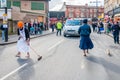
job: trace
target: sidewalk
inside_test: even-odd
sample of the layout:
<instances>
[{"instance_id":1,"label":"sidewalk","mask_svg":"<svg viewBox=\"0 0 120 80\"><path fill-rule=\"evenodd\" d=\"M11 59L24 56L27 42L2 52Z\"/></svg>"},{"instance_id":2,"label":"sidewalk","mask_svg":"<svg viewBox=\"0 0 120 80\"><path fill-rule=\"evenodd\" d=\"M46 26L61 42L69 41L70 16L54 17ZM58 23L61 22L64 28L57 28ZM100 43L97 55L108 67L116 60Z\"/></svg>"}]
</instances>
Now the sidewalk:
<instances>
[{"instance_id":1,"label":"sidewalk","mask_svg":"<svg viewBox=\"0 0 120 80\"><path fill-rule=\"evenodd\" d=\"M18 39L18 35L16 34L14 35L8 35L8 42L3 42L1 36L0 39L0 45L5 45L9 44L16 43ZM30 37L31 39L43 36L55 33L53 32L52 32L49 30L45 31L42 32L44 33L37 35L30 35Z\"/></svg>"}]
</instances>

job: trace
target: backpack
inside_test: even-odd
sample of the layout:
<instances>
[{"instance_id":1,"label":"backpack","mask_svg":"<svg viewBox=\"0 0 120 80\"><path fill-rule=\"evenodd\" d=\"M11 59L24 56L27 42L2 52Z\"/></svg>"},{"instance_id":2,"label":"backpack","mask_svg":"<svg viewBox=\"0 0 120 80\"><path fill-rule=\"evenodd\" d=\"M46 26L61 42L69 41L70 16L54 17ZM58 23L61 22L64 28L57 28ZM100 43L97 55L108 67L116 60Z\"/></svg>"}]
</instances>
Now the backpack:
<instances>
[{"instance_id":1,"label":"backpack","mask_svg":"<svg viewBox=\"0 0 120 80\"><path fill-rule=\"evenodd\" d=\"M90 32L88 30L84 29L83 30L81 29L80 35L85 36L91 35L90 34Z\"/></svg>"}]
</instances>

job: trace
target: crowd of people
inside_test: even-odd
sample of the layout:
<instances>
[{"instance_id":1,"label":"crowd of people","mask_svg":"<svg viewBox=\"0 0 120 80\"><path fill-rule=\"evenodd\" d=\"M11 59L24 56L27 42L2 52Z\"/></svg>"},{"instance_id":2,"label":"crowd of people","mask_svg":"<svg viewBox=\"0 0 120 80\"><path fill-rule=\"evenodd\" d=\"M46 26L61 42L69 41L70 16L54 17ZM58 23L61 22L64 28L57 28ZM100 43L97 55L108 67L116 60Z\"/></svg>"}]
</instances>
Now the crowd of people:
<instances>
[{"instance_id":1,"label":"crowd of people","mask_svg":"<svg viewBox=\"0 0 120 80\"><path fill-rule=\"evenodd\" d=\"M23 23L25 24L25 28L28 29L31 35L40 34L42 34L43 29L44 30L48 30L48 29L47 25L42 22L35 22L31 23Z\"/></svg>"},{"instance_id":2,"label":"crowd of people","mask_svg":"<svg viewBox=\"0 0 120 80\"><path fill-rule=\"evenodd\" d=\"M107 34L112 33L113 35L115 45L116 43L119 44L119 38L120 26L120 22L116 21L109 21L109 20L105 22L104 23L101 19L100 21L96 21L92 22L93 33L94 32L96 32L100 34L103 32Z\"/></svg>"},{"instance_id":3,"label":"crowd of people","mask_svg":"<svg viewBox=\"0 0 120 80\"><path fill-rule=\"evenodd\" d=\"M93 21L91 25L92 25L93 32L97 32L99 34L103 33L102 32L106 34L112 33L114 41L115 44L119 44L119 38L120 34L119 36L120 28L120 23L117 21L110 21L108 20L107 22L103 22L102 20L98 21ZM88 50L93 48L94 47L94 43L93 45L92 41L90 37L91 31L90 25L87 23L89 21L86 19L84 20L83 21L83 25L81 26L80 27L78 31L78 32L80 35L80 41L79 48L83 50L84 56L88 56L86 55L90 52Z\"/></svg>"}]
</instances>

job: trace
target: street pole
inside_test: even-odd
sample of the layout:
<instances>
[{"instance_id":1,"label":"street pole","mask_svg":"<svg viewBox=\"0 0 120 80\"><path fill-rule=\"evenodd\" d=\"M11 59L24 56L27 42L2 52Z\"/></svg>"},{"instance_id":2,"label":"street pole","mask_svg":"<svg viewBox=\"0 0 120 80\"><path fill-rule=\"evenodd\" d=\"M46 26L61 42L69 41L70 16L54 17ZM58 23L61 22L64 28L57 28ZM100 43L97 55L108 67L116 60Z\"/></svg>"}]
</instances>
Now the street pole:
<instances>
[{"instance_id":1,"label":"street pole","mask_svg":"<svg viewBox=\"0 0 120 80\"><path fill-rule=\"evenodd\" d=\"M7 22L2 25L6 27L4 27L5 31L5 42L8 42L8 27L7 20L5 21ZM7 16L7 7L5 7L5 13Z\"/></svg>"},{"instance_id":2,"label":"street pole","mask_svg":"<svg viewBox=\"0 0 120 80\"><path fill-rule=\"evenodd\" d=\"M1 7L4 8L5 8L5 13L3 15L3 22L4 34L4 41L7 42L8 40L8 27L7 14L7 0L1 0Z\"/></svg>"}]
</instances>

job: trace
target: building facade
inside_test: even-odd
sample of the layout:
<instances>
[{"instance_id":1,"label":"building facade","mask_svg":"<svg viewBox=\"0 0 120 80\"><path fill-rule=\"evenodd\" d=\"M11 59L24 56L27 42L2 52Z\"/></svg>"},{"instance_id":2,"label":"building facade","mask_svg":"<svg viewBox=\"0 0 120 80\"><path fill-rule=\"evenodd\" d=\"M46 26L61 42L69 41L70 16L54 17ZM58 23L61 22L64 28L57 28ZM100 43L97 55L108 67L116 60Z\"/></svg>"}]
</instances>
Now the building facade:
<instances>
[{"instance_id":1,"label":"building facade","mask_svg":"<svg viewBox=\"0 0 120 80\"><path fill-rule=\"evenodd\" d=\"M65 10L66 6L65 5L65 1L64 3L62 2L57 4L56 5L56 6L51 9L50 9L49 13L50 23L54 23L58 21L58 19L62 19L63 22L65 19Z\"/></svg>"},{"instance_id":2,"label":"building facade","mask_svg":"<svg viewBox=\"0 0 120 80\"><path fill-rule=\"evenodd\" d=\"M120 0L104 0L104 7L105 13L106 13L120 6Z\"/></svg>"},{"instance_id":3,"label":"building facade","mask_svg":"<svg viewBox=\"0 0 120 80\"><path fill-rule=\"evenodd\" d=\"M15 32L16 32L17 25L17 21L21 20L25 22L29 22L33 23L35 21L46 23L48 22L48 18L49 4L49 0L7 0L7 8L9 13L8 14L9 16L8 21L10 29L9 31L14 33ZM2 15L3 17L2 13L0 16L1 22L2 25ZM4 8L1 8L1 10L4 10Z\"/></svg>"},{"instance_id":4,"label":"building facade","mask_svg":"<svg viewBox=\"0 0 120 80\"><path fill-rule=\"evenodd\" d=\"M104 0L104 9L105 15L109 16L109 18L111 18L115 20L118 19L120 19L120 0Z\"/></svg>"},{"instance_id":5,"label":"building facade","mask_svg":"<svg viewBox=\"0 0 120 80\"><path fill-rule=\"evenodd\" d=\"M104 12L104 8L103 7L89 6L87 4L85 5L77 5L79 6L73 5L66 5L66 9L65 14L67 18L92 18L101 16Z\"/></svg>"}]
</instances>

